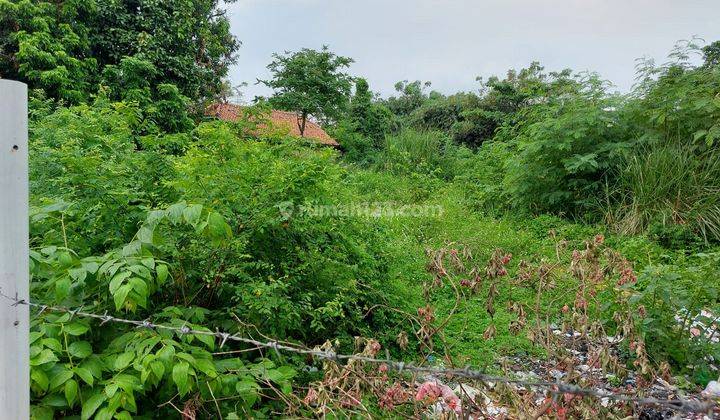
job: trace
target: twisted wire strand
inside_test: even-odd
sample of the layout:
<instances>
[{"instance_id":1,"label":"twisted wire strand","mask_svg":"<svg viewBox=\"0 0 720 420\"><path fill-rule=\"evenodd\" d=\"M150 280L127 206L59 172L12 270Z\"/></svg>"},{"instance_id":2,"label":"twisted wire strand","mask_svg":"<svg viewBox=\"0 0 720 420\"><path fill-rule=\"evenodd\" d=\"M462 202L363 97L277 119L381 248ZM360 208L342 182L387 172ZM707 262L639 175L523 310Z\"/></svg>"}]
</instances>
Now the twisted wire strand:
<instances>
[{"instance_id":1,"label":"twisted wire strand","mask_svg":"<svg viewBox=\"0 0 720 420\"><path fill-rule=\"evenodd\" d=\"M312 349L305 346L284 344L274 340L262 341L220 331L212 331L192 329L184 325L180 327L154 323L148 320L134 320L116 317L105 313L101 315L82 311L82 307L75 309L41 304L6 295L0 289L0 296L10 301L10 305L15 306L23 305L39 309L38 315L47 312L65 313L74 316L99 320L101 325L111 322L131 325L141 328L172 331L184 335L200 335L216 337L219 341L221 349L228 341L244 343L257 347L308 355L338 363L355 360L375 364L383 364L399 373L410 372L438 376L445 376L475 380L483 382L500 383L529 388L541 388L552 394L571 394L603 399L610 401L660 406L683 412L703 413L712 411L716 405L713 401L699 401L680 398L672 399L662 399L647 397L639 397L622 393L616 393L604 390L585 388L568 383L547 381L527 381L503 376L488 374L470 367L460 368L446 368L416 365L390 359L380 359L368 356L343 354L325 350Z\"/></svg>"}]
</instances>

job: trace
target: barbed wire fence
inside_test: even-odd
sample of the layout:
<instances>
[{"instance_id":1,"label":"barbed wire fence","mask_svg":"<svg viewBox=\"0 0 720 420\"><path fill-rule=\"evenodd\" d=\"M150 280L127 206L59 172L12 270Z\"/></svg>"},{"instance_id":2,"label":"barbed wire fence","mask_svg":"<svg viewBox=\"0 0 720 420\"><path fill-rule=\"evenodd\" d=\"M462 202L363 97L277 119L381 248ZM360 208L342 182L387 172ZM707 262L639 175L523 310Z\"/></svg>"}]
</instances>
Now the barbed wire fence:
<instances>
[{"instance_id":1,"label":"barbed wire fence","mask_svg":"<svg viewBox=\"0 0 720 420\"><path fill-rule=\"evenodd\" d=\"M271 349L277 352L282 351L311 356L337 363L354 360L378 365L383 364L399 373L408 372L429 375L468 379L488 383L499 383L534 389L541 389L553 395L571 394L590 397L608 401L632 403L643 406L657 406L688 413L711 413L717 404L712 400L701 401L682 398L668 399L649 398L597 389L592 389L558 381L530 381L490 374L469 367L461 368L447 368L417 365L387 358L383 359L356 354L343 354L327 350L320 350L301 345L290 345L274 340L263 341L221 331L201 330L190 328L185 325L179 327L153 323L149 319L135 320L116 317L107 313L101 314L84 312L82 307L74 309L37 303L7 295L0 290L0 296L11 306L25 305L38 310L38 315L47 312L66 313L73 317L80 317L98 320L101 325L111 322L132 325L138 328L172 331L182 335L199 335L215 337L219 342L221 348L228 342L238 342L261 348Z\"/></svg>"}]
</instances>

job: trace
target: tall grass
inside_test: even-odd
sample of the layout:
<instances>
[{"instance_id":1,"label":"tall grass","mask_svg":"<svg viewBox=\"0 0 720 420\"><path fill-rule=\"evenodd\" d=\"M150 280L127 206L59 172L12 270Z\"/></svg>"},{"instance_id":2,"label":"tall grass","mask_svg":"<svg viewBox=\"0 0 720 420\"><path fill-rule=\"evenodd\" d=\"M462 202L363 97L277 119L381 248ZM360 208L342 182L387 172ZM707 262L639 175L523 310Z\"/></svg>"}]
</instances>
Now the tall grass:
<instances>
[{"instance_id":1,"label":"tall grass","mask_svg":"<svg viewBox=\"0 0 720 420\"><path fill-rule=\"evenodd\" d=\"M406 129L395 135L386 136L382 150L378 154L376 161L379 168L395 173L432 173L445 178L451 178L455 175L461 160L472 153L468 150L453 144L452 139L444 133L433 131L418 131Z\"/></svg>"},{"instance_id":2,"label":"tall grass","mask_svg":"<svg viewBox=\"0 0 720 420\"><path fill-rule=\"evenodd\" d=\"M696 147L687 143L672 143L667 144L643 147L630 156L619 169L614 187L610 189L606 217L610 225L622 234L636 234L644 231L652 224L659 224L664 227L683 226L702 236L706 240L720 240L720 153L715 150L698 152Z\"/></svg>"}]
</instances>

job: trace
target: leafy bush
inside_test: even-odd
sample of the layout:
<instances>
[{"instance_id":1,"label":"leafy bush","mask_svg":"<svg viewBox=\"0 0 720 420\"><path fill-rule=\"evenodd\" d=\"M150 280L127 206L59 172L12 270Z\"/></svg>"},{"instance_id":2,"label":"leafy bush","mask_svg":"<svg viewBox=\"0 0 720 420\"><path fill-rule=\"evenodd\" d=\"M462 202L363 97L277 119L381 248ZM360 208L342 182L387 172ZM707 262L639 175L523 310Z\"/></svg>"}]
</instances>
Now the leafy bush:
<instances>
[{"instance_id":1,"label":"leafy bush","mask_svg":"<svg viewBox=\"0 0 720 420\"><path fill-rule=\"evenodd\" d=\"M701 54L701 50L694 40L678 43L669 56L669 61L659 67L652 60L641 62L638 74L640 82L633 93L636 99L628 109L629 119L642 130L642 138L651 143L685 142L689 139L709 147L717 143L720 138L720 101L716 93L720 90L720 66L714 65L695 66L690 57Z\"/></svg>"},{"instance_id":2,"label":"leafy bush","mask_svg":"<svg viewBox=\"0 0 720 420\"><path fill-rule=\"evenodd\" d=\"M238 359L212 356L215 346L214 337L161 330L139 329L123 324L91 325L88 319L49 312L34 317L31 327L30 353L33 418L47 419L78 414L84 419L131 418L133 413L157 412L170 415L168 408L158 408L162 402L196 393L206 399L214 399L220 395L240 397L239 405L251 412L266 379L272 381L285 392L289 392L294 371L286 367L277 368L269 359L249 363ZM174 307L171 290L179 287L188 279L178 277L178 271L172 265L173 253L166 250L178 248L180 237L193 237L216 249L232 241L231 229L220 214L205 207L182 202L166 208L151 211L131 241L124 246L100 255L83 256L66 247L49 245L31 251L31 294L42 302L52 305L82 306L89 312L116 314L135 313L153 317L155 322L211 332L204 326L211 322L210 312L202 308ZM186 405L185 409L194 411L200 408ZM233 411L232 406L226 406L226 412Z\"/></svg>"},{"instance_id":3,"label":"leafy bush","mask_svg":"<svg viewBox=\"0 0 720 420\"><path fill-rule=\"evenodd\" d=\"M503 210L507 210L510 199L507 189L503 182L506 175L507 166L514 156L508 143L491 141L483 144L472 157L466 160L457 178L463 189L468 200L474 208L486 210L496 215Z\"/></svg>"},{"instance_id":4,"label":"leafy bush","mask_svg":"<svg viewBox=\"0 0 720 420\"><path fill-rule=\"evenodd\" d=\"M637 283L627 288L633 293L629 300L636 312L648 354L655 360L669 360L680 372L692 367L693 380L705 385L709 380L716 379L716 374L712 372L710 364L720 356L720 346L709 338L717 335L718 294L720 290L717 282L706 280L719 278L720 256L716 253L695 255L691 260L680 264L666 265L650 265L639 273Z\"/></svg>"},{"instance_id":5,"label":"leafy bush","mask_svg":"<svg viewBox=\"0 0 720 420\"><path fill-rule=\"evenodd\" d=\"M186 200L211 205L227 216L243 247L224 256L215 254L201 244L193 245L185 266L189 276L199 276L209 287L208 293L217 295L210 301L229 302L250 322L275 336L290 336L312 342L360 329L363 303L380 290L359 285L375 285L383 277L384 264L376 230L359 220L335 215L316 216L307 208L337 204L333 186L338 184L342 169L332 161L334 152L327 150L315 151L290 142L269 146L265 143L248 139L239 141L229 126L220 123L203 123L195 129L196 142L177 163L178 176L171 183Z\"/></svg>"},{"instance_id":6,"label":"leafy bush","mask_svg":"<svg viewBox=\"0 0 720 420\"><path fill-rule=\"evenodd\" d=\"M99 101L94 106L82 105L70 108L61 108L49 115L32 123L30 129L30 160L31 198L40 218L46 206L64 208L62 219L41 226L34 225L33 240L42 243L61 243L83 254L101 252L129 241L148 209L174 202L179 196L164 183L175 174L168 157L154 151L137 151L137 143L142 140L135 132L141 124L143 114L137 106ZM157 143L163 143L163 136L153 136Z\"/></svg>"},{"instance_id":7,"label":"leafy bush","mask_svg":"<svg viewBox=\"0 0 720 420\"><path fill-rule=\"evenodd\" d=\"M717 197L720 186L718 157L716 141L720 136L720 103L716 94L720 85L720 68L712 65L696 66L691 64L689 57L701 51L692 41L678 44L671 54L668 64L657 66L651 61L643 62L640 68L640 82L623 112L640 144L629 156L619 161L617 169L613 171L608 198L606 213L608 222L621 232L631 234L648 230L664 244L676 247L695 244L698 238L704 241L720 239L720 204Z\"/></svg>"},{"instance_id":8,"label":"leafy bush","mask_svg":"<svg viewBox=\"0 0 720 420\"><path fill-rule=\"evenodd\" d=\"M397 122L391 111L384 105L374 99L374 94L369 90L369 86L366 80L360 78L355 80L355 92L351 100L349 110L349 114L346 120L341 122L346 125L352 127L351 131L355 132L371 140L374 148L381 148L385 135L397 129ZM347 148L351 146L346 145L347 141L340 144Z\"/></svg>"},{"instance_id":9,"label":"leafy bush","mask_svg":"<svg viewBox=\"0 0 720 420\"><path fill-rule=\"evenodd\" d=\"M339 124L330 131L331 136L338 141L341 146L344 160L350 162L366 165L372 162L377 158L377 154L381 146L378 145L376 140L370 137L367 137L357 130L355 125L344 122Z\"/></svg>"},{"instance_id":10,"label":"leafy bush","mask_svg":"<svg viewBox=\"0 0 720 420\"><path fill-rule=\"evenodd\" d=\"M603 82L592 76L583 81L581 90L549 98L547 102L528 108L523 114L524 122L515 128L506 127L503 136L516 135L517 158L510 161L505 184L515 206L535 212L551 212L572 215L581 215L596 205L603 188L606 172L613 167L630 144L624 122L616 109L622 104L618 99L606 95Z\"/></svg>"},{"instance_id":11,"label":"leafy bush","mask_svg":"<svg viewBox=\"0 0 720 420\"><path fill-rule=\"evenodd\" d=\"M165 136L140 136L134 133L143 117L136 106L101 101L95 104L60 109L32 124L31 159L33 216L31 221L32 297L41 303L76 307L83 305L86 311L144 318L152 315L155 322L194 328L216 328L240 333L263 334L315 343L366 334L390 318L378 310L370 321L364 318L368 303L384 302L384 280L387 275L381 228L356 218L317 215L307 209L312 205L332 205L345 197L334 189L344 173L330 149L317 150L290 139L272 144L248 137L245 124L205 123L198 126L178 156L169 156L163 148ZM32 350L34 415L39 418L75 414L105 418L148 412L174 397L193 402L194 394L206 402L227 395L241 398L240 402L221 403L222 412L266 413L273 409L271 385L279 392L289 392L294 370L248 353L245 359L216 357L214 338L119 327L111 323L91 328L85 320L47 313L34 321Z\"/></svg>"}]
</instances>

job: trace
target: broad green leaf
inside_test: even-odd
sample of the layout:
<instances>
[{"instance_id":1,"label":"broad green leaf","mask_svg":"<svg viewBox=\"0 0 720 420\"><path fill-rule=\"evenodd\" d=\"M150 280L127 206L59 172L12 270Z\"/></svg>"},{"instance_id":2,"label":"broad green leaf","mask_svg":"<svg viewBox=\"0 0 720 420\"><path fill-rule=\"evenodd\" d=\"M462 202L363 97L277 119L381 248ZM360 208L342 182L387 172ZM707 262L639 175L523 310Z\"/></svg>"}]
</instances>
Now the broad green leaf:
<instances>
[{"instance_id":1,"label":"broad green leaf","mask_svg":"<svg viewBox=\"0 0 720 420\"><path fill-rule=\"evenodd\" d=\"M95 416L94 420L112 420L112 419L114 415L114 410L113 410L108 407L101 408L103 409L98 410Z\"/></svg>"},{"instance_id":2,"label":"broad green leaf","mask_svg":"<svg viewBox=\"0 0 720 420\"><path fill-rule=\"evenodd\" d=\"M285 378L283 374L279 371L275 369L265 371L265 377L268 379L276 383L279 383L285 380Z\"/></svg>"},{"instance_id":3,"label":"broad green leaf","mask_svg":"<svg viewBox=\"0 0 720 420\"><path fill-rule=\"evenodd\" d=\"M49 407L43 406L31 405L31 420L54 420L54 413L53 409Z\"/></svg>"},{"instance_id":4,"label":"broad green leaf","mask_svg":"<svg viewBox=\"0 0 720 420\"><path fill-rule=\"evenodd\" d=\"M29 355L30 358L34 358L39 355L42 350L43 350L43 346L30 346Z\"/></svg>"},{"instance_id":5,"label":"broad green leaf","mask_svg":"<svg viewBox=\"0 0 720 420\"><path fill-rule=\"evenodd\" d=\"M71 343L68 347L68 352L74 357L81 358L85 358L92 354L92 348L90 343L86 341L75 342Z\"/></svg>"},{"instance_id":6,"label":"broad green leaf","mask_svg":"<svg viewBox=\"0 0 720 420\"><path fill-rule=\"evenodd\" d=\"M192 355L182 352L178 353L176 355L177 358L182 359L190 363L195 363L195 359Z\"/></svg>"},{"instance_id":7,"label":"broad green leaf","mask_svg":"<svg viewBox=\"0 0 720 420\"><path fill-rule=\"evenodd\" d=\"M126 352L121 354L116 358L114 365L115 370L120 370L124 369L128 366L129 366L135 357L135 354L130 352Z\"/></svg>"},{"instance_id":8,"label":"broad green leaf","mask_svg":"<svg viewBox=\"0 0 720 420\"><path fill-rule=\"evenodd\" d=\"M196 359L193 365L196 369L208 376L213 377L217 376L214 364L210 360L204 359Z\"/></svg>"},{"instance_id":9,"label":"broad green leaf","mask_svg":"<svg viewBox=\"0 0 720 420\"><path fill-rule=\"evenodd\" d=\"M67 406L67 402L64 396L58 393L53 393L48 395L42 399L41 403L46 406L63 408Z\"/></svg>"},{"instance_id":10,"label":"broad green leaf","mask_svg":"<svg viewBox=\"0 0 720 420\"><path fill-rule=\"evenodd\" d=\"M53 338L45 338L41 340L41 344L44 346L49 348L56 352L61 352L62 350L62 346L60 342L57 339Z\"/></svg>"},{"instance_id":11,"label":"broad green leaf","mask_svg":"<svg viewBox=\"0 0 720 420\"><path fill-rule=\"evenodd\" d=\"M73 370L77 376L78 376L86 383L91 386L92 386L94 382L94 378L90 370L84 367L75 367Z\"/></svg>"},{"instance_id":12,"label":"broad green leaf","mask_svg":"<svg viewBox=\"0 0 720 420\"><path fill-rule=\"evenodd\" d=\"M163 377L165 371L165 367L163 363L159 361L153 361L150 365L151 368L156 377L160 379Z\"/></svg>"},{"instance_id":13,"label":"broad green leaf","mask_svg":"<svg viewBox=\"0 0 720 420\"><path fill-rule=\"evenodd\" d=\"M163 348L158 351L157 356L162 360L166 362L169 362L174 358L175 354L175 350L174 346L170 345L165 345Z\"/></svg>"},{"instance_id":14,"label":"broad green leaf","mask_svg":"<svg viewBox=\"0 0 720 420\"><path fill-rule=\"evenodd\" d=\"M281 366L276 369L285 379L291 379L296 376L296 370L289 366Z\"/></svg>"},{"instance_id":15,"label":"broad green leaf","mask_svg":"<svg viewBox=\"0 0 720 420\"><path fill-rule=\"evenodd\" d=\"M125 394L131 394L133 390L140 386L138 379L135 375L123 374L119 374L115 376L114 380L117 385L127 393Z\"/></svg>"},{"instance_id":16,"label":"broad green leaf","mask_svg":"<svg viewBox=\"0 0 720 420\"><path fill-rule=\"evenodd\" d=\"M168 266L164 264L159 264L156 268L157 280L157 284L160 285L164 284L166 280L168 277L169 272L168 270Z\"/></svg>"},{"instance_id":17,"label":"broad green leaf","mask_svg":"<svg viewBox=\"0 0 720 420\"><path fill-rule=\"evenodd\" d=\"M195 338L205 344L210 350L214 350L215 346L215 338L214 336L199 334L193 335Z\"/></svg>"},{"instance_id":18,"label":"broad green leaf","mask_svg":"<svg viewBox=\"0 0 720 420\"><path fill-rule=\"evenodd\" d=\"M64 393L69 405L73 406L78 393L78 384L75 380L71 379L65 383Z\"/></svg>"},{"instance_id":19,"label":"broad green leaf","mask_svg":"<svg viewBox=\"0 0 720 420\"><path fill-rule=\"evenodd\" d=\"M183 211L183 218L189 225L195 226L199 222L203 207L198 204L194 204L186 207Z\"/></svg>"},{"instance_id":20,"label":"broad green leaf","mask_svg":"<svg viewBox=\"0 0 720 420\"><path fill-rule=\"evenodd\" d=\"M30 337L29 344L32 344L39 339L44 336L44 333L39 331L31 331L30 334L29 339Z\"/></svg>"},{"instance_id":21,"label":"broad green leaf","mask_svg":"<svg viewBox=\"0 0 720 420\"><path fill-rule=\"evenodd\" d=\"M62 301L69 295L71 284L70 277L62 277L56 281L55 286L55 297L58 301Z\"/></svg>"},{"instance_id":22,"label":"broad green leaf","mask_svg":"<svg viewBox=\"0 0 720 420\"><path fill-rule=\"evenodd\" d=\"M115 294L120 286L122 285L123 281L132 275L132 272L128 270L119 273L114 276L113 277L109 284L109 290L111 294Z\"/></svg>"},{"instance_id":23,"label":"broad green leaf","mask_svg":"<svg viewBox=\"0 0 720 420\"><path fill-rule=\"evenodd\" d=\"M178 391L181 395L185 395L189 391L188 380L188 376L189 364L185 361L178 363L173 367L172 374L173 382L176 384Z\"/></svg>"},{"instance_id":24,"label":"broad green leaf","mask_svg":"<svg viewBox=\"0 0 720 420\"><path fill-rule=\"evenodd\" d=\"M186 202L182 201L172 205L168 207L166 213L168 218L172 223L177 224L182 221L184 211L187 206Z\"/></svg>"},{"instance_id":25,"label":"broad green leaf","mask_svg":"<svg viewBox=\"0 0 720 420\"><path fill-rule=\"evenodd\" d=\"M129 270L137 275L142 278L146 279L150 279L152 278L151 273L149 269L143 265L133 265L128 267Z\"/></svg>"},{"instance_id":26,"label":"broad green leaf","mask_svg":"<svg viewBox=\"0 0 720 420\"><path fill-rule=\"evenodd\" d=\"M245 379L240 381L236 385L236 390L239 395L251 406L257 401L257 392L260 387L255 381Z\"/></svg>"},{"instance_id":27,"label":"broad green leaf","mask_svg":"<svg viewBox=\"0 0 720 420\"><path fill-rule=\"evenodd\" d=\"M146 220L146 224L152 225L153 226L158 224L166 215L166 210L153 210L149 212L148 213Z\"/></svg>"},{"instance_id":28,"label":"broad green leaf","mask_svg":"<svg viewBox=\"0 0 720 420\"><path fill-rule=\"evenodd\" d=\"M115 306L118 311L122 308L124 304L128 294L133 287L127 284L120 287L113 296L113 301L114 299Z\"/></svg>"},{"instance_id":29,"label":"broad green leaf","mask_svg":"<svg viewBox=\"0 0 720 420\"><path fill-rule=\"evenodd\" d=\"M55 355L52 350L48 349L44 349L35 357L30 359L30 366L38 366L46 363L55 362L59 360Z\"/></svg>"},{"instance_id":30,"label":"broad green leaf","mask_svg":"<svg viewBox=\"0 0 720 420\"><path fill-rule=\"evenodd\" d=\"M150 257L146 258L143 258L141 261L142 264L146 267L151 270L155 269L155 259Z\"/></svg>"},{"instance_id":31,"label":"broad green leaf","mask_svg":"<svg viewBox=\"0 0 720 420\"><path fill-rule=\"evenodd\" d=\"M99 268L99 266L97 262L91 261L82 261L81 263L84 269L89 273L93 274L97 272Z\"/></svg>"},{"instance_id":32,"label":"broad green leaf","mask_svg":"<svg viewBox=\"0 0 720 420\"><path fill-rule=\"evenodd\" d=\"M101 393L97 393L92 396L83 402L82 410L81 415L82 420L88 420L95 413L105 400L105 396Z\"/></svg>"},{"instance_id":33,"label":"broad green leaf","mask_svg":"<svg viewBox=\"0 0 720 420\"><path fill-rule=\"evenodd\" d=\"M67 333L74 336L79 336L86 333L89 329L88 325L78 322L74 322L63 326L63 330Z\"/></svg>"},{"instance_id":34,"label":"broad green leaf","mask_svg":"<svg viewBox=\"0 0 720 420\"><path fill-rule=\"evenodd\" d=\"M126 257L130 257L136 255L141 252L142 246L142 242L138 240L135 240L124 246L122 250L122 255Z\"/></svg>"},{"instance_id":35,"label":"broad green leaf","mask_svg":"<svg viewBox=\"0 0 720 420\"><path fill-rule=\"evenodd\" d=\"M80 282L84 281L87 275L87 271L83 268L82 267L80 268L74 268L69 270L68 272L71 278L79 282Z\"/></svg>"},{"instance_id":36,"label":"broad green leaf","mask_svg":"<svg viewBox=\"0 0 720 420\"><path fill-rule=\"evenodd\" d=\"M49 379L46 373L41 369L37 368L35 369L31 369L31 379L39 386L42 391L47 391L49 386Z\"/></svg>"},{"instance_id":37,"label":"broad green leaf","mask_svg":"<svg viewBox=\"0 0 720 420\"><path fill-rule=\"evenodd\" d=\"M145 297L148 293L147 285L145 281L137 277L131 277L128 281L128 283L132 288L134 290L140 295Z\"/></svg>"},{"instance_id":38,"label":"broad green leaf","mask_svg":"<svg viewBox=\"0 0 720 420\"><path fill-rule=\"evenodd\" d=\"M112 398L115 394L119 388L117 384L112 383L105 386L105 394L106 394L108 398Z\"/></svg>"},{"instance_id":39,"label":"broad green leaf","mask_svg":"<svg viewBox=\"0 0 720 420\"><path fill-rule=\"evenodd\" d=\"M120 420L132 420L132 418L131 414L127 411L122 411L122 412L115 414L115 419Z\"/></svg>"},{"instance_id":40,"label":"broad green leaf","mask_svg":"<svg viewBox=\"0 0 720 420\"><path fill-rule=\"evenodd\" d=\"M232 235L232 231L230 227L227 223L222 215L216 212L211 212L208 216L207 223L210 237L217 240L226 239L230 238Z\"/></svg>"},{"instance_id":41,"label":"broad green leaf","mask_svg":"<svg viewBox=\"0 0 720 420\"><path fill-rule=\"evenodd\" d=\"M73 377L73 372L66 369L56 371L51 374L49 387L51 390L58 388L66 383L70 379Z\"/></svg>"}]
</instances>

